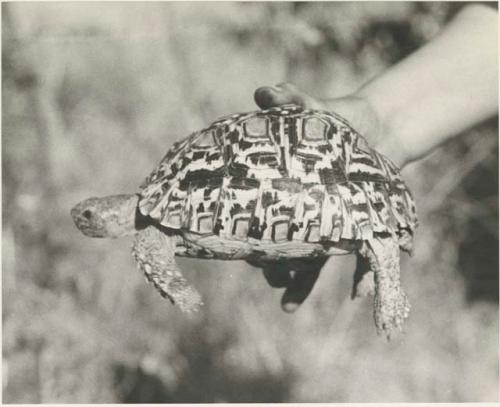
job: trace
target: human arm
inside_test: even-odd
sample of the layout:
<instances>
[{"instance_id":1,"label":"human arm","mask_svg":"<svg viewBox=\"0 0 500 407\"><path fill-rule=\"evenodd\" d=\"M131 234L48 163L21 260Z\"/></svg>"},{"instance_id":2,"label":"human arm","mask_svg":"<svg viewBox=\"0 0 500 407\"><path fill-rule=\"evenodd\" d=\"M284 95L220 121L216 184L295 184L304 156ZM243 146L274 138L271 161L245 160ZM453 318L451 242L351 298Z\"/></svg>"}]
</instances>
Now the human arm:
<instances>
[{"instance_id":1,"label":"human arm","mask_svg":"<svg viewBox=\"0 0 500 407\"><path fill-rule=\"evenodd\" d=\"M479 4L464 7L437 37L403 60L369 82L352 94L339 98L318 99L306 94L290 84L259 88L255 93L256 103L263 108L288 103L296 103L313 108L322 108L334 111L347 118L356 129L367 138L372 145L399 165L403 166L424 156L447 140L474 125L496 114L498 110L498 62L497 39L497 11Z\"/></svg>"},{"instance_id":2,"label":"human arm","mask_svg":"<svg viewBox=\"0 0 500 407\"><path fill-rule=\"evenodd\" d=\"M346 118L358 132L366 137L371 145L401 167L430 153L443 143L470 127L498 113L498 62L497 39L497 11L483 5L470 5L463 8L438 36L417 51L372 80L353 93L344 97L320 99L314 97L287 83L273 87L266 86L255 90L255 100L262 109L291 102L310 108L331 110ZM305 299L317 279L305 278L286 288L287 301L282 304L286 311L294 311ZM295 279L303 277L298 273Z\"/></svg>"}]
</instances>

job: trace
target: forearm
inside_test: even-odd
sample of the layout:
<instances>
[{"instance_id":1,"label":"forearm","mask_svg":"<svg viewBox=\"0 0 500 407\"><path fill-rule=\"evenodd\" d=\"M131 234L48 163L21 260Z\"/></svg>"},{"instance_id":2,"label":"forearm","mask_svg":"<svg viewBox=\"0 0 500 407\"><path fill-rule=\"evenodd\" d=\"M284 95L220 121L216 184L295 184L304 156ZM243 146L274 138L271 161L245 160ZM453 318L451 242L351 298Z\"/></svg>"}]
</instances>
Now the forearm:
<instances>
[{"instance_id":1,"label":"forearm","mask_svg":"<svg viewBox=\"0 0 500 407\"><path fill-rule=\"evenodd\" d=\"M366 100L376 114L380 126L379 133L379 148L402 166L424 155L451 137L497 113L498 109L498 64L497 41L497 12L482 5L472 5L464 8L448 26L434 39L413 54L361 88L355 95Z\"/></svg>"}]
</instances>

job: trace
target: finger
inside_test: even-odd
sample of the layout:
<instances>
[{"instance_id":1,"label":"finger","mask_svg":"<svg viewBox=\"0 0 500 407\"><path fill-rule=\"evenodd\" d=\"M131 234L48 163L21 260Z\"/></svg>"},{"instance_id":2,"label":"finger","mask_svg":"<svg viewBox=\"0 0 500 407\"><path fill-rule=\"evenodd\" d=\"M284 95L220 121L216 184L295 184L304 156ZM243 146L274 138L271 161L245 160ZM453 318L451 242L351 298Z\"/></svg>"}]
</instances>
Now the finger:
<instances>
[{"instance_id":1,"label":"finger","mask_svg":"<svg viewBox=\"0 0 500 407\"><path fill-rule=\"evenodd\" d=\"M291 278L290 273L288 268L276 265L275 267L267 267L263 269L263 274L267 282L271 287L276 288L282 288L287 286L291 283Z\"/></svg>"},{"instance_id":2,"label":"finger","mask_svg":"<svg viewBox=\"0 0 500 407\"><path fill-rule=\"evenodd\" d=\"M358 283L355 290L354 297L363 297L372 296L375 294L375 290L374 273L373 271L368 271L362 278Z\"/></svg>"},{"instance_id":3,"label":"finger","mask_svg":"<svg viewBox=\"0 0 500 407\"><path fill-rule=\"evenodd\" d=\"M320 270L317 270L304 272L304 271L295 273L283 295L281 302L282 309L286 312L290 313L295 312L311 292L318 278Z\"/></svg>"},{"instance_id":4,"label":"finger","mask_svg":"<svg viewBox=\"0 0 500 407\"><path fill-rule=\"evenodd\" d=\"M368 261L365 257L358 253L357 252L356 259L356 266L355 271L353 277L353 284L351 292L351 299L358 297L365 296L365 290L364 283L360 284L363 280L366 275L370 270L370 266Z\"/></svg>"}]
</instances>

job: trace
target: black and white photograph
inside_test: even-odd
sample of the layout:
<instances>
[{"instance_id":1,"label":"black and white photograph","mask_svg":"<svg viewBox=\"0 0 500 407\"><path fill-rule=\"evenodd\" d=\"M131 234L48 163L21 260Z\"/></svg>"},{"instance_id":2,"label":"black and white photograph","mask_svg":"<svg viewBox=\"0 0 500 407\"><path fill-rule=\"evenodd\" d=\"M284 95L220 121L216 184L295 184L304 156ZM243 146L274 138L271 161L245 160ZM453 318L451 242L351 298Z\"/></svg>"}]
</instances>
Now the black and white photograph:
<instances>
[{"instance_id":1,"label":"black and white photograph","mask_svg":"<svg viewBox=\"0 0 500 407\"><path fill-rule=\"evenodd\" d=\"M432 403L499 402L499 283L498 2L336 1L220 1L14 1L2 3L2 404L345 403Z\"/></svg>"}]
</instances>

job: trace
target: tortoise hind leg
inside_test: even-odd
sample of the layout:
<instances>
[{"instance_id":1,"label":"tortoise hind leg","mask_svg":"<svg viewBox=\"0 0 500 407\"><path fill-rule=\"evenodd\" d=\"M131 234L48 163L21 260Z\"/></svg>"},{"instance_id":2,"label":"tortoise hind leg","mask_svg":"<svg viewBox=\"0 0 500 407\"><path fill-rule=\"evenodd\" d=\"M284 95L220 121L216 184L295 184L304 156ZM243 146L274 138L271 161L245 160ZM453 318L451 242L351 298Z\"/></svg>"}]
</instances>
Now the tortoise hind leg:
<instances>
[{"instance_id":1,"label":"tortoise hind leg","mask_svg":"<svg viewBox=\"0 0 500 407\"><path fill-rule=\"evenodd\" d=\"M190 286L182 275L175 260L175 249L177 240L177 236L169 235L160 231L152 225L137 233L132 252L140 270L144 273L147 279L152 283L162 296L167 298L174 304L178 305L181 310L185 312L197 311L202 304L201 297L199 293L191 286Z\"/></svg>"},{"instance_id":2,"label":"tortoise hind leg","mask_svg":"<svg viewBox=\"0 0 500 407\"><path fill-rule=\"evenodd\" d=\"M250 264L262 268L264 276L269 284L273 287L280 288L286 288L281 300L281 305L284 311L289 312L294 312L305 300L312 290L321 270L328 258L326 257L320 257L316 258L308 258L286 259L271 261L257 261L255 262L249 261Z\"/></svg>"},{"instance_id":3,"label":"tortoise hind leg","mask_svg":"<svg viewBox=\"0 0 500 407\"><path fill-rule=\"evenodd\" d=\"M364 297L370 295L374 295L375 289L374 272L370 268L370 264L367 258L362 255L358 252L356 252L357 260L351 297L353 299L357 297ZM402 229L397 232L399 248L412 256L413 254L413 234L407 229Z\"/></svg>"},{"instance_id":4,"label":"tortoise hind leg","mask_svg":"<svg viewBox=\"0 0 500 407\"><path fill-rule=\"evenodd\" d=\"M409 316L410 306L407 297L401 286L400 282L399 245L391 236L386 237L376 237L364 243L360 251L361 255L365 257L370 268L374 273L375 290L374 305L374 318L378 333L383 331L389 339L392 331L397 328L401 330L403 322Z\"/></svg>"}]
</instances>

